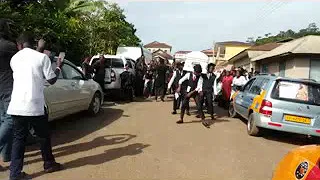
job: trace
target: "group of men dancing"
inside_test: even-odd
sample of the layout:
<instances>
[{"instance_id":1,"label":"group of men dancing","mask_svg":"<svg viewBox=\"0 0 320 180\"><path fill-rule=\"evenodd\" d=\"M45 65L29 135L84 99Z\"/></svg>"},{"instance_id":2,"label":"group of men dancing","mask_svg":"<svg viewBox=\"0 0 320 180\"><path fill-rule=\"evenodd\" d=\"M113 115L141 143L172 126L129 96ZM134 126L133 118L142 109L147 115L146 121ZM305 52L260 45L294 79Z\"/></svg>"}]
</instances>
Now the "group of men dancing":
<instances>
[{"instance_id":1,"label":"group of men dancing","mask_svg":"<svg viewBox=\"0 0 320 180\"><path fill-rule=\"evenodd\" d=\"M197 109L197 113L196 117L201 119L202 123L205 127L209 128L211 123L205 120L205 115L203 110L205 105L207 109L207 113L211 116L211 120L214 120L214 109L213 105L214 97L214 82L216 77L214 73L213 73L215 68L215 64L211 63L207 65L207 74L203 74L201 65L195 64L193 72L188 72L183 70L184 63L178 62L176 65L176 70L174 70L173 75L168 85L168 89L172 89L175 93L173 104L173 110L172 114L177 114L177 108L178 110L181 104L181 110L180 119L176 122L181 125L184 121L184 117L185 113L190 116L189 108L190 98L194 99Z\"/></svg>"}]
</instances>

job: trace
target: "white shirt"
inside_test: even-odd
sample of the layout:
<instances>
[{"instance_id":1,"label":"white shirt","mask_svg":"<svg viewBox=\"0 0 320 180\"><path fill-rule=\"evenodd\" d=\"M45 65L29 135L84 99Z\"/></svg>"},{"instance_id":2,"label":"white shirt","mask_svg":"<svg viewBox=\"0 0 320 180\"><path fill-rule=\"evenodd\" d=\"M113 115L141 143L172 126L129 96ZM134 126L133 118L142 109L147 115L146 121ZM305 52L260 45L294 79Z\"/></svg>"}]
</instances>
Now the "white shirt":
<instances>
[{"instance_id":1,"label":"white shirt","mask_svg":"<svg viewBox=\"0 0 320 180\"><path fill-rule=\"evenodd\" d=\"M174 71L172 76L168 84L168 89L171 89L172 83L173 85L174 80L176 77L177 76L176 71ZM181 76L183 75L183 71L181 71L177 70L179 71Z\"/></svg>"},{"instance_id":2,"label":"white shirt","mask_svg":"<svg viewBox=\"0 0 320 180\"><path fill-rule=\"evenodd\" d=\"M11 97L11 101L8 108L7 113L11 115L26 116L39 116L44 115L45 100L44 95L44 87L45 79L48 80L55 78L56 76L51 66L51 62L48 56L44 54L29 48L25 48L21 50L14 55L11 60L10 65L13 71L13 77L14 81L13 86L13 91Z\"/></svg>"},{"instance_id":3,"label":"white shirt","mask_svg":"<svg viewBox=\"0 0 320 180\"><path fill-rule=\"evenodd\" d=\"M222 82L217 82L220 76L220 73L216 78L214 82L214 95L217 95L221 92L222 88Z\"/></svg>"},{"instance_id":4,"label":"white shirt","mask_svg":"<svg viewBox=\"0 0 320 180\"><path fill-rule=\"evenodd\" d=\"M238 86L242 86L246 84L247 82L246 78L244 76L240 76L238 79L238 77L234 77L233 79L232 86L235 86L233 85Z\"/></svg>"},{"instance_id":5,"label":"white shirt","mask_svg":"<svg viewBox=\"0 0 320 180\"><path fill-rule=\"evenodd\" d=\"M181 85L184 81L189 80L190 76L190 74L191 73L193 78L196 78L196 76L191 72L190 73L189 73L186 73L185 76L182 77L179 81L179 85ZM195 91L200 92L202 91L203 79L200 75L200 77L198 81L197 86L195 90ZM188 86L187 88L187 92L190 92L190 88L192 87Z\"/></svg>"}]
</instances>

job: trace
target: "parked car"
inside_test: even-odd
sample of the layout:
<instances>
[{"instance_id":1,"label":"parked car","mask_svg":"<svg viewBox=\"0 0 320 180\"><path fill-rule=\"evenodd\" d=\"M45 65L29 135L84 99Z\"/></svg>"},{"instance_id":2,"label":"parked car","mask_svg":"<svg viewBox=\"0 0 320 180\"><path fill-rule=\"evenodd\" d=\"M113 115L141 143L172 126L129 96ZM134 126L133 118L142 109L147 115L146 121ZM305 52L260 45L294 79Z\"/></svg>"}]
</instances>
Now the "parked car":
<instances>
[{"instance_id":1,"label":"parked car","mask_svg":"<svg viewBox=\"0 0 320 180\"><path fill-rule=\"evenodd\" d=\"M255 136L259 135L261 128L264 128L301 134L316 136L320 136L320 84L311 80L306 80L286 78L267 75L260 75L252 78L248 82L241 90L235 93L232 97L229 109L229 115L232 117L239 115L247 120L247 131L249 135Z\"/></svg>"},{"instance_id":2,"label":"parked car","mask_svg":"<svg viewBox=\"0 0 320 180\"><path fill-rule=\"evenodd\" d=\"M103 93L101 88L98 83L97 83L91 79L86 79L83 73L72 63L67 60L64 60L61 72L56 83L53 85L46 84L46 87L44 92L46 101L47 111L49 115L49 119L50 121L75 113L86 110L93 115L95 115L99 113L101 106L103 102ZM52 64L54 70L56 66L56 58Z\"/></svg>"},{"instance_id":3,"label":"parked car","mask_svg":"<svg viewBox=\"0 0 320 180\"><path fill-rule=\"evenodd\" d=\"M129 71L131 71L134 75L135 73L135 65L134 60L117 55L104 55L107 68L106 67L105 82L105 89L109 92L115 92L119 93L121 89L121 82L120 75L125 69L125 64L128 63L129 65ZM90 65L92 65L98 61L99 59L99 55L95 55L97 56L93 56L90 62Z\"/></svg>"}]
</instances>

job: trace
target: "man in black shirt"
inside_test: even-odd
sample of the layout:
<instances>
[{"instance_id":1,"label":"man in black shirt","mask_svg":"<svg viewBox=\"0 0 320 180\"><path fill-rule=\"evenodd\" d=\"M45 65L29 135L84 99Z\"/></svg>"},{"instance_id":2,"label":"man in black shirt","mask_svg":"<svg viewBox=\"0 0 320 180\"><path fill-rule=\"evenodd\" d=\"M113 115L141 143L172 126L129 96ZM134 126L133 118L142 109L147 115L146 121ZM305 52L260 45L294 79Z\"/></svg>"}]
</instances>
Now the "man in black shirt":
<instances>
[{"instance_id":1,"label":"man in black shirt","mask_svg":"<svg viewBox=\"0 0 320 180\"><path fill-rule=\"evenodd\" d=\"M160 96L161 101L165 102L164 101L165 92L166 74L168 69L166 65L165 64L163 59L161 59L159 60L160 64L156 67L156 73L155 86L156 90L155 95L155 100L157 101L158 96Z\"/></svg>"},{"instance_id":2,"label":"man in black shirt","mask_svg":"<svg viewBox=\"0 0 320 180\"><path fill-rule=\"evenodd\" d=\"M129 64L126 64L125 67L125 71L120 74L121 82L121 88L123 93L125 97L125 100L129 100L131 103L133 100L133 90L134 82L134 78L133 74L129 71Z\"/></svg>"},{"instance_id":3,"label":"man in black shirt","mask_svg":"<svg viewBox=\"0 0 320 180\"><path fill-rule=\"evenodd\" d=\"M16 44L9 40L10 36L10 31L6 20L0 20L0 151L3 157L3 161L8 162L11 158L12 134L13 122L11 116L7 114L7 110L9 103L11 99L11 95L13 87L13 76L10 64L11 57L17 52Z\"/></svg>"}]
</instances>

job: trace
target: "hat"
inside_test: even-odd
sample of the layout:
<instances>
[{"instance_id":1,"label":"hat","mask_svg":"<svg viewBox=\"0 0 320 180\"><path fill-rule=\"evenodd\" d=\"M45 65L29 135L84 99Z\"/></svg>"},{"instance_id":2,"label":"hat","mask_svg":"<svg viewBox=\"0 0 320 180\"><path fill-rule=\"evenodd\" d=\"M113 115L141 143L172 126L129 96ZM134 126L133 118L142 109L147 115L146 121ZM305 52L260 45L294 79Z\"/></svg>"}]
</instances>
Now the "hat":
<instances>
[{"instance_id":1,"label":"hat","mask_svg":"<svg viewBox=\"0 0 320 180\"><path fill-rule=\"evenodd\" d=\"M194 72L198 73L202 73L202 68L200 64L196 64L194 67Z\"/></svg>"}]
</instances>

